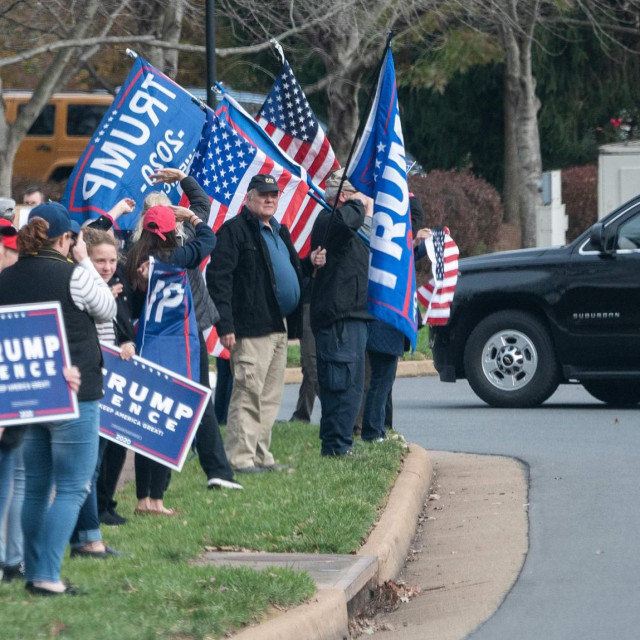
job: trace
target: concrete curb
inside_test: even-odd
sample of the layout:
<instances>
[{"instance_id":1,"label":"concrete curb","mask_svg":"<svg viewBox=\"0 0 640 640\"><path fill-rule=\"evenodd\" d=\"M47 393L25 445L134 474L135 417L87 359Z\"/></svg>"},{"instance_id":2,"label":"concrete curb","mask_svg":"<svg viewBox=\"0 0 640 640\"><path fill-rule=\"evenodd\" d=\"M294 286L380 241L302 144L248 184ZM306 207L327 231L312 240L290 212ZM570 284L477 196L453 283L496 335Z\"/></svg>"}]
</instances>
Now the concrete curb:
<instances>
[{"instance_id":1,"label":"concrete curb","mask_svg":"<svg viewBox=\"0 0 640 640\"><path fill-rule=\"evenodd\" d=\"M432 375L437 375L434 365L432 360L414 360L410 361L399 361L396 377L414 377ZM290 367L285 370L285 384L300 384L302 381L302 372L301 367Z\"/></svg>"},{"instance_id":2,"label":"concrete curb","mask_svg":"<svg viewBox=\"0 0 640 640\"><path fill-rule=\"evenodd\" d=\"M432 479L432 465L427 451L414 444L410 444L408 454L394 486L391 491L382 515L375 525L365 545L356 554L378 556L378 585L396 577L404 565L415 531L415 526ZM345 640L349 637L347 603L343 590L319 590L312 600L285 613L233 636L235 640Z\"/></svg>"},{"instance_id":3,"label":"concrete curb","mask_svg":"<svg viewBox=\"0 0 640 640\"><path fill-rule=\"evenodd\" d=\"M343 590L319 590L310 602L302 604L287 612L263 623L258 626L249 628L232 637L236 640L346 640L349 636L346 600Z\"/></svg>"},{"instance_id":4,"label":"concrete curb","mask_svg":"<svg viewBox=\"0 0 640 640\"><path fill-rule=\"evenodd\" d=\"M405 560L415 533L415 523L422 510L424 501L432 479L432 465L427 451L412 443L409 454L406 459L401 472L389 496L388 504L367 541L356 554L361 555L374 555L378 557L378 585L395 578L405 564Z\"/></svg>"}]
</instances>

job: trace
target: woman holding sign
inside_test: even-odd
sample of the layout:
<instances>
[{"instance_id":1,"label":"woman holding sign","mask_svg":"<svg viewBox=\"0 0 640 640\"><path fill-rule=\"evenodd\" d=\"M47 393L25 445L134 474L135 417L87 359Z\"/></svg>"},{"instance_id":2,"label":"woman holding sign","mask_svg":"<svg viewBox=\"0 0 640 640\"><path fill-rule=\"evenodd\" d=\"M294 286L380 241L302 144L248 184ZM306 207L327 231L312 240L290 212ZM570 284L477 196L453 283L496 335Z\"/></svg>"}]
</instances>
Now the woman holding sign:
<instances>
[{"instance_id":1,"label":"woman holding sign","mask_svg":"<svg viewBox=\"0 0 640 640\"><path fill-rule=\"evenodd\" d=\"M127 256L128 281L136 288L138 299L148 305L160 301L160 296L147 296L150 258L160 260L169 265L186 269L193 269L199 266L203 260L209 256L215 246L216 238L211 228L188 208L158 205L148 208L143 219L143 229L139 240ZM197 328L191 302L191 290L187 278L180 306L170 305L158 310L161 316L173 312L171 323L167 320L166 325L190 323L195 344L183 344L181 353L174 353L166 347L170 344L180 350L178 336L173 336L158 349L146 341L139 355L191 379L199 379L198 361L190 363L186 353L199 354ZM177 515L177 511L164 506L163 497L171 473L168 468L137 453L135 459L137 506L136 513L169 516ZM176 232L176 221L186 221L195 227L195 238L180 247ZM144 318L157 317L156 313L142 313L141 325ZM144 327L138 327L138 342L144 334ZM191 318L185 318L184 309L191 307Z\"/></svg>"},{"instance_id":2,"label":"woman holding sign","mask_svg":"<svg viewBox=\"0 0 640 640\"><path fill-rule=\"evenodd\" d=\"M114 319L116 312L116 303L109 289L89 260L81 232L72 251L77 264L66 258L72 246L74 228L68 212L61 204L50 202L35 207L29 214L29 222L19 231L17 243L20 253L18 263L0 272L0 305L58 301L62 308L72 363L80 369L81 381L78 394L80 416L72 421L32 424L25 435L24 456L26 475L25 497L22 518L26 587L34 594L42 595L75 594L74 590L60 580L60 568L64 552L77 519L80 508L86 497L97 459L98 445L99 400L102 396L102 358L94 322L104 322Z\"/></svg>"}]
</instances>

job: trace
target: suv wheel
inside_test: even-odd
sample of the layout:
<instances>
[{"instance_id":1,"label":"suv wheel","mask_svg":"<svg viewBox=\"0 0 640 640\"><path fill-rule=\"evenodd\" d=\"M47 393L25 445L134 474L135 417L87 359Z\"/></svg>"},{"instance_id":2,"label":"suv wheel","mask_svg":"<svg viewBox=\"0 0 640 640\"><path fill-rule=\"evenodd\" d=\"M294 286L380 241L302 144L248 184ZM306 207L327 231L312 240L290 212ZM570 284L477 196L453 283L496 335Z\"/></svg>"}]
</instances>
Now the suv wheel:
<instances>
[{"instance_id":1,"label":"suv wheel","mask_svg":"<svg viewBox=\"0 0 640 640\"><path fill-rule=\"evenodd\" d=\"M635 380L589 380L582 383L587 392L597 399L611 405L621 407L627 406L629 407L637 405L640 400L640 381Z\"/></svg>"},{"instance_id":2,"label":"suv wheel","mask_svg":"<svg viewBox=\"0 0 640 640\"><path fill-rule=\"evenodd\" d=\"M497 312L483 319L471 333L465 347L464 356L465 374L474 392L489 405L497 407L532 407L543 403L557 388L560 378L551 340L545 327L534 317L524 312L514 310Z\"/></svg>"}]
</instances>

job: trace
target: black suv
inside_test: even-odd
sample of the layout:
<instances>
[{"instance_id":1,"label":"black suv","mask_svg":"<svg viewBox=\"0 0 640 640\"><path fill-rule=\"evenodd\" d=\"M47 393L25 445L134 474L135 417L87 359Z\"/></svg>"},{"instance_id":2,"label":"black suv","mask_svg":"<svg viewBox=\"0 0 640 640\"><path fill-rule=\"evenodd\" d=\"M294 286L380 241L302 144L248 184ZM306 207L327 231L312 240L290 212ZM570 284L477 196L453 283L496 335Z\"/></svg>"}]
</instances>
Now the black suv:
<instances>
[{"instance_id":1,"label":"black suv","mask_svg":"<svg viewBox=\"0 0 640 640\"><path fill-rule=\"evenodd\" d=\"M561 383L578 382L592 395L603 402L619 405L636 405L640 400L640 195L591 227L572 243L560 248L521 250L484 255L460 260L459 276L448 325L431 327L430 337L435 366L443 382L453 382L465 377L476 394L490 405L498 407L532 407L543 403Z\"/></svg>"}]
</instances>

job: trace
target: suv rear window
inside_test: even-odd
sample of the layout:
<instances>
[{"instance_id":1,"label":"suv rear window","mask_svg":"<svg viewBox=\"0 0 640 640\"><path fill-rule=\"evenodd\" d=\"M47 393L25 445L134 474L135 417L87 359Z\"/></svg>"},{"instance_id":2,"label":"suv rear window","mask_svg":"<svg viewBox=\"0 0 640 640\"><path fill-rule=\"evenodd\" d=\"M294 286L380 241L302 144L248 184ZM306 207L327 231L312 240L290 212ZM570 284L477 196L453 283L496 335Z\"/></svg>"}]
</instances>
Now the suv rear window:
<instances>
[{"instance_id":1,"label":"suv rear window","mask_svg":"<svg viewBox=\"0 0 640 640\"><path fill-rule=\"evenodd\" d=\"M53 136L54 132L55 116L55 105L47 104L42 110L26 134L28 136ZM22 104L18 106L18 111L21 112L26 105Z\"/></svg>"},{"instance_id":2,"label":"suv rear window","mask_svg":"<svg viewBox=\"0 0 640 640\"><path fill-rule=\"evenodd\" d=\"M101 119L108 109L108 105L93 105L69 104L67 107L67 136L81 136L88 137L92 136L100 123Z\"/></svg>"}]
</instances>

